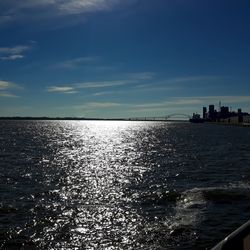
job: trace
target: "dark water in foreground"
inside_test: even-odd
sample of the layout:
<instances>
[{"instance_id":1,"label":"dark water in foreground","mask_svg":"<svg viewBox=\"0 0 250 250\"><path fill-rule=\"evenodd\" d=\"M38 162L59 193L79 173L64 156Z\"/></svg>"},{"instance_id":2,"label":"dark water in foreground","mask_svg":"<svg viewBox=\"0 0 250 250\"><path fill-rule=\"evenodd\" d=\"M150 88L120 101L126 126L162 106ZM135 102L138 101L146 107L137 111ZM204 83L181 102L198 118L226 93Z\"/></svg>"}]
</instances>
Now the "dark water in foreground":
<instances>
[{"instance_id":1,"label":"dark water in foreground","mask_svg":"<svg viewBox=\"0 0 250 250\"><path fill-rule=\"evenodd\" d=\"M0 249L186 249L209 249L229 233L250 218L250 128L245 128L198 124L147 122L55 121L1 121L0 128Z\"/></svg>"}]
</instances>

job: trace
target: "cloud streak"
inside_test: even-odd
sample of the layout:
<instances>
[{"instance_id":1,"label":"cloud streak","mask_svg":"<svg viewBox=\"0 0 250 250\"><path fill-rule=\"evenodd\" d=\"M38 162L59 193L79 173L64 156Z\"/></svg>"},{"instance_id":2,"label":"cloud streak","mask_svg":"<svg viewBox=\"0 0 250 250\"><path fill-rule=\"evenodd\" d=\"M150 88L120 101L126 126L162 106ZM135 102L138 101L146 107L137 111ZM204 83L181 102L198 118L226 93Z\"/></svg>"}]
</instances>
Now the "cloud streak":
<instances>
[{"instance_id":1,"label":"cloud streak","mask_svg":"<svg viewBox=\"0 0 250 250\"><path fill-rule=\"evenodd\" d=\"M167 99L169 100L153 103L135 104L131 106L136 109L144 109L142 110L148 109L153 110L151 109L173 108L177 108L197 107L197 106L201 109L203 105L214 104L218 103L220 101L226 105L238 104L243 103L250 103L250 96L201 96L196 97L171 97Z\"/></svg>"},{"instance_id":2,"label":"cloud streak","mask_svg":"<svg viewBox=\"0 0 250 250\"><path fill-rule=\"evenodd\" d=\"M220 100L223 104L224 103L227 105L237 103L250 103L250 96L204 96L202 97L187 97L184 99L189 100L189 99L198 100L206 104L207 103L213 103L215 104L219 102Z\"/></svg>"},{"instance_id":3,"label":"cloud streak","mask_svg":"<svg viewBox=\"0 0 250 250\"><path fill-rule=\"evenodd\" d=\"M18 45L20 46L6 47L0 47L0 60L13 61L15 60L24 58L24 53L31 49L32 46Z\"/></svg>"},{"instance_id":4,"label":"cloud streak","mask_svg":"<svg viewBox=\"0 0 250 250\"><path fill-rule=\"evenodd\" d=\"M20 89L22 88L18 85L14 83L6 81L0 80L0 97L4 97L8 98L19 97L11 92L9 91L12 91L16 89Z\"/></svg>"},{"instance_id":5,"label":"cloud streak","mask_svg":"<svg viewBox=\"0 0 250 250\"><path fill-rule=\"evenodd\" d=\"M25 20L34 19L42 19L53 18L63 16L79 15L85 13L90 13L104 11L109 11L119 6L127 4L135 0L129 0L125 1L119 0L38 0L27 0L23 1L17 0L9 0L7 1L0 1L0 20L2 20L0 23L5 24L9 22L21 19L27 19ZM42 10L43 15L40 14Z\"/></svg>"},{"instance_id":6,"label":"cloud streak","mask_svg":"<svg viewBox=\"0 0 250 250\"><path fill-rule=\"evenodd\" d=\"M105 91L101 92L97 92L92 94L92 96L101 96L106 95L117 94L117 91Z\"/></svg>"},{"instance_id":7,"label":"cloud streak","mask_svg":"<svg viewBox=\"0 0 250 250\"><path fill-rule=\"evenodd\" d=\"M152 80L155 76L156 74L153 72L141 72L137 73L130 73L126 75L130 78L131 78L139 80Z\"/></svg>"},{"instance_id":8,"label":"cloud streak","mask_svg":"<svg viewBox=\"0 0 250 250\"><path fill-rule=\"evenodd\" d=\"M14 89L19 89L22 88L18 85L14 83L6 81L0 80L0 92L1 90Z\"/></svg>"},{"instance_id":9,"label":"cloud streak","mask_svg":"<svg viewBox=\"0 0 250 250\"><path fill-rule=\"evenodd\" d=\"M64 69L75 69L80 67L81 66L94 63L98 61L100 59L97 57L78 57L80 58L76 58L69 60L67 60L63 62L61 62L57 64L53 65L53 68Z\"/></svg>"},{"instance_id":10,"label":"cloud streak","mask_svg":"<svg viewBox=\"0 0 250 250\"><path fill-rule=\"evenodd\" d=\"M0 97L12 98L16 98L19 97L19 96L12 94L8 92L0 92Z\"/></svg>"},{"instance_id":11,"label":"cloud streak","mask_svg":"<svg viewBox=\"0 0 250 250\"><path fill-rule=\"evenodd\" d=\"M224 77L218 76L211 76L207 75L209 76L194 76L178 77L166 80L168 81L166 82L178 83L195 82L199 82L211 80L217 80L222 78Z\"/></svg>"},{"instance_id":12,"label":"cloud streak","mask_svg":"<svg viewBox=\"0 0 250 250\"><path fill-rule=\"evenodd\" d=\"M113 7L121 1L118 0L70 0L66 1L55 1L57 6L55 7L63 14L77 14L85 12L104 11L110 10Z\"/></svg>"},{"instance_id":13,"label":"cloud streak","mask_svg":"<svg viewBox=\"0 0 250 250\"><path fill-rule=\"evenodd\" d=\"M47 88L47 92L57 93L66 94L73 94L79 92L75 90L75 88L67 86L59 86L61 87L56 86L52 86Z\"/></svg>"},{"instance_id":14,"label":"cloud streak","mask_svg":"<svg viewBox=\"0 0 250 250\"><path fill-rule=\"evenodd\" d=\"M135 82L134 80L118 80L116 81L108 81L94 82L90 82L78 83L74 85L78 88L100 88L113 87L125 85Z\"/></svg>"},{"instance_id":15,"label":"cloud streak","mask_svg":"<svg viewBox=\"0 0 250 250\"><path fill-rule=\"evenodd\" d=\"M125 74L125 75L127 79L114 80L106 81L92 81L75 83L63 84L65 85L51 86L47 87L46 90L47 92L64 93L75 93L79 92L80 89L89 89L89 90L93 89L97 89L114 88L128 85L132 85L136 88L137 84L141 84L146 81L146 82L149 80L153 80L155 73L151 72L139 72L137 73L129 73ZM67 61L59 65L62 67L71 68L75 67L78 63L92 62L98 60L97 57L81 57L83 58L79 58ZM113 89L111 90L106 90L102 91L96 90L99 92L93 93L92 92L92 96L99 96L109 94L113 94L118 93L118 91ZM131 89L132 92L136 89ZM146 85L144 86L148 86L150 85ZM125 91L126 92L128 92L128 90ZM124 90L122 92L124 93Z\"/></svg>"},{"instance_id":16,"label":"cloud streak","mask_svg":"<svg viewBox=\"0 0 250 250\"><path fill-rule=\"evenodd\" d=\"M76 107L95 108L119 107L136 109L139 110L147 110L162 109L175 108L179 109L182 108L184 109L198 107L201 109L203 105L211 104L212 102L213 104L217 103L219 99L227 105L231 104L235 104L249 102L250 104L250 96L201 96L199 97L171 97L166 100L152 103L140 103L142 104L134 103L121 103L99 102L90 102L83 105L75 106Z\"/></svg>"},{"instance_id":17,"label":"cloud streak","mask_svg":"<svg viewBox=\"0 0 250 250\"><path fill-rule=\"evenodd\" d=\"M215 81L222 77L214 76L193 76L177 78L173 78L167 79L159 82L154 82L156 75L154 72L139 72L135 73L128 73L124 75L128 78L122 80L100 81L92 81L88 82L72 83L60 86L52 86L47 88L47 91L57 93L70 94L79 93L81 89L92 90L96 90L96 93L90 93L91 96L99 96L120 94L138 92L146 92L150 91L154 92L161 91L167 92L179 90L183 88L176 83L183 83L196 82L210 80ZM189 104L193 104L202 103L201 98L193 98L193 100L188 99L184 97L182 101L175 99L175 105ZM92 61L92 57L88 58L79 58L76 62ZM73 66L76 60L70 60L69 67ZM172 102L165 102L160 105L172 105ZM131 88L123 89L117 89L118 87L127 86ZM203 97L203 100L207 100L209 97ZM73 65L70 63L73 62ZM220 97L217 98L220 99Z\"/></svg>"},{"instance_id":18,"label":"cloud streak","mask_svg":"<svg viewBox=\"0 0 250 250\"><path fill-rule=\"evenodd\" d=\"M123 104L112 102L91 102L87 103L85 107L90 108L96 109L111 108L117 107L122 105Z\"/></svg>"},{"instance_id":19,"label":"cloud streak","mask_svg":"<svg viewBox=\"0 0 250 250\"><path fill-rule=\"evenodd\" d=\"M78 93L80 89L98 89L114 87L122 86L133 83L136 81L134 80L118 80L116 81L110 81L90 82L86 82L70 84L66 86L51 86L46 88L46 91L49 92L56 93L60 93L69 94ZM100 92L99 96L100 95L105 94L104 92Z\"/></svg>"}]
</instances>

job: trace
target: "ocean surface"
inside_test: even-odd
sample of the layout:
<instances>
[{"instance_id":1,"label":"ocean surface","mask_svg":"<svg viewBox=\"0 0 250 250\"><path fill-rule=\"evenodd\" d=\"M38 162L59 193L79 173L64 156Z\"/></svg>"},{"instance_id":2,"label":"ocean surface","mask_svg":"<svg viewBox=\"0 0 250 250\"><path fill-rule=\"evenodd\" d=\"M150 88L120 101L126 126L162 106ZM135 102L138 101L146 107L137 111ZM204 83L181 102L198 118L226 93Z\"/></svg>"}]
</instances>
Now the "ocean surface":
<instances>
[{"instance_id":1,"label":"ocean surface","mask_svg":"<svg viewBox=\"0 0 250 250\"><path fill-rule=\"evenodd\" d=\"M143 249L147 250L180 249L187 250L211 248L227 235L250 218L250 128L234 127L216 125L161 122L88 121L0 121L0 249L119 249L130 250Z\"/></svg>"}]
</instances>

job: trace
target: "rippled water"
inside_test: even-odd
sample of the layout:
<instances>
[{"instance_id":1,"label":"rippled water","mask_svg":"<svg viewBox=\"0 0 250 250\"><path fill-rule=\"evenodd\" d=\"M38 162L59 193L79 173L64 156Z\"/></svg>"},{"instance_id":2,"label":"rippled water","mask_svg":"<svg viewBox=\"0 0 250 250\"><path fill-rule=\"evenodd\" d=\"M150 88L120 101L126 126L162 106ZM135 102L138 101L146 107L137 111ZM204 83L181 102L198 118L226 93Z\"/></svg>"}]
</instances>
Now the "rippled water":
<instances>
[{"instance_id":1,"label":"rippled water","mask_svg":"<svg viewBox=\"0 0 250 250\"><path fill-rule=\"evenodd\" d=\"M92 121L1 121L0 128L0 249L187 249L209 249L234 229L249 219L250 214L250 128L228 127L212 125L180 123Z\"/></svg>"}]
</instances>

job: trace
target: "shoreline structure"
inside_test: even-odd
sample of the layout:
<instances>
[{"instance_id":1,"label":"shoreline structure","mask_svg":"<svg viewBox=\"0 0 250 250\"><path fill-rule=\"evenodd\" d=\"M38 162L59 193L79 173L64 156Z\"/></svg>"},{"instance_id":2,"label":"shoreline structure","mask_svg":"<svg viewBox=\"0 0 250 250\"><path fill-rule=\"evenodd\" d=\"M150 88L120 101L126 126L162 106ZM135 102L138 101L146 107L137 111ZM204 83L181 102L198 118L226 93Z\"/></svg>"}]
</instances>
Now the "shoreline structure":
<instances>
[{"instance_id":1,"label":"shoreline structure","mask_svg":"<svg viewBox=\"0 0 250 250\"><path fill-rule=\"evenodd\" d=\"M221 106L221 101L219 104L219 109L218 111L216 110L214 105L209 105L209 107L207 111L207 107L203 107L202 119L200 115L201 114L193 113L192 119L191 117L190 122L197 123L210 123L214 124L231 125L246 126L250 126L250 114L246 112L242 112L242 110L240 107L237 111L232 111L232 109L226 106Z\"/></svg>"}]
</instances>

